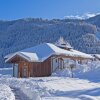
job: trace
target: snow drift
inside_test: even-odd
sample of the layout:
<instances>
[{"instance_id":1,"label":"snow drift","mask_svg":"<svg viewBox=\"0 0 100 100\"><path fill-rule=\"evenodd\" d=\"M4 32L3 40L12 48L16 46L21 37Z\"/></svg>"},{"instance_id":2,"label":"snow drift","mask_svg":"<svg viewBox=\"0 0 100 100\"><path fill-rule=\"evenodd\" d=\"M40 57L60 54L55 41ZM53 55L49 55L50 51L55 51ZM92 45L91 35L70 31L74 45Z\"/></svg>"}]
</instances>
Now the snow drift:
<instances>
[{"instance_id":1,"label":"snow drift","mask_svg":"<svg viewBox=\"0 0 100 100\"><path fill-rule=\"evenodd\" d=\"M100 61L91 61L93 62L89 62L86 64L76 64L76 68L73 70L74 78L89 79L87 80L99 82L100 80ZM57 71L53 73L52 76L67 77L71 77L71 70L68 68L63 69L61 70L62 69L55 70Z\"/></svg>"},{"instance_id":2,"label":"snow drift","mask_svg":"<svg viewBox=\"0 0 100 100\"><path fill-rule=\"evenodd\" d=\"M15 96L14 96L13 92L12 92L10 87L6 85L0 84L0 100L15 100Z\"/></svg>"}]
</instances>

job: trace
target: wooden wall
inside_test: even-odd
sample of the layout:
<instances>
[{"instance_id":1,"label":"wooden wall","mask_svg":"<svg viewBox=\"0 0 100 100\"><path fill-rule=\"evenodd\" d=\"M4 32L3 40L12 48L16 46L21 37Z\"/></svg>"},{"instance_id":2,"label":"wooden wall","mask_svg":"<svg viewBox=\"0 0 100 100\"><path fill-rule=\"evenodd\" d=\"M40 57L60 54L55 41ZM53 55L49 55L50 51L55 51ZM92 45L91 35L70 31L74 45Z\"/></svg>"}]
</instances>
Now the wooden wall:
<instances>
[{"instance_id":1,"label":"wooden wall","mask_svg":"<svg viewBox=\"0 0 100 100\"><path fill-rule=\"evenodd\" d=\"M27 66L26 71L26 77L40 77L47 76L51 75L51 58L49 58L43 62L32 62L34 63L30 62L22 61L18 63L18 77L24 77L24 66Z\"/></svg>"},{"instance_id":2,"label":"wooden wall","mask_svg":"<svg viewBox=\"0 0 100 100\"><path fill-rule=\"evenodd\" d=\"M32 72L32 63L27 62L23 61L24 62L19 62L18 65L18 77L24 77L24 66L26 66L26 77L31 77L32 75L31 76Z\"/></svg>"},{"instance_id":3,"label":"wooden wall","mask_svg":"<svg viewBox=\"0 0 100 100\"><path fill-rule=\"evenodd\" d=\"M34 62L33 65L33 76L38 77L47 76L51 75L51 58L49 58L43 62Z\"/></svg>"}]
</instances>

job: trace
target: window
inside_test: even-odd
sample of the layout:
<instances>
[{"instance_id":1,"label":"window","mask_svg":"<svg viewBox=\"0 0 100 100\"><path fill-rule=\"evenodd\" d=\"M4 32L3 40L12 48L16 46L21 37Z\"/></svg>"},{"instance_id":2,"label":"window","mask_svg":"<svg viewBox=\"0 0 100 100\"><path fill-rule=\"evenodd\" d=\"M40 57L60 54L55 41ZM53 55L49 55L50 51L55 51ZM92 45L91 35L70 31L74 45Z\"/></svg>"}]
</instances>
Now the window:
<instances>
[{"instance_id":1,"label":"window","mask_svg":"<svg viewBox=\"0 0 100 100\"><path fill-rule=\"evenodd\" d=\"M56 64L58 62L57 58L56 60Z\"/></svg>"}]
</instances>

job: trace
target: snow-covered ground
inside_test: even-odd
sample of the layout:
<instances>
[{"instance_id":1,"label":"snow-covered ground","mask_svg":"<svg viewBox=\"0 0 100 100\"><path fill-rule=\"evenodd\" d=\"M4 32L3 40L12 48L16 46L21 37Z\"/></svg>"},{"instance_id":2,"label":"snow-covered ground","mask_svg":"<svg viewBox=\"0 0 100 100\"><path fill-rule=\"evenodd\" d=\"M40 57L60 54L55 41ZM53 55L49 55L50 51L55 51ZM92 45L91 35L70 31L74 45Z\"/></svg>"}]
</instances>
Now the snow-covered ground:
<instances>
[{"instance_id":1,"label":"snow-covered ground","mask_svg":"<svg viewBox=\"0 0 100 100\"><path fill-rule=\"evenodd\" d=\"M14 78L10 76L12 75L8 75L9 71L12 73L11 70L13 69L0 69L0 89L0 100L14 100L14 94L12 90L13 89L17 89L17 91L19 94L19 96L21 92L24 92L20 95L24 98L23 100L27 100L28 99L25 99L25 95L30 99L31 100L100 100L100 62L96 61L97 62L93 61L95 62L89 62L86 66L85 64L81 65L77 65L77 66L76 70L72 71L74 72L74 78L70 78L70 70L66 69L62 70L58 70L49 77L45 77L25 78Z\"/></svg>"},{"instance_id":2,"label":"snow-covered ground","mask_svg":"<svg viewBox=\"0 0 100 100\"><path fill-rule=\"evenodd\" d=\"M100 100L100 83L90 82L91 81L76 78L60 77L52 76L50 77L33 78L24 79L10 78L1 78L0 80L0 84L4 84L10 87L17 88L23 89L21 90L26 92L23 92L31 98L32 98L33 96L33 100ZM0 99L1 100L6 100L4 99ZM1 93L0 91L0 95L1 97ZM35 96L36 99L34 99ZM9 99L12 100L14 99ZM8 98L7 100L9 100ZM1 85L0 87L1 88ZM0 90L1 92L1 89Z\"/></svg>"},{"instance_id":3,"label":"snow-covered ground","mask_svg":"<svg viewBox=\"0 0 100 100\"><path fill-rule=\"evenodd\" d=\"M73 70L73 74L74 78L86 79L94 82L100 82L100 61L91 61L93 62L89 62L86 64L76 64L76 68L74 69ZM68 77L72 76L71 75L71 73L70 68L66 68L62 70L58 70L51 75L55 76Z\"/></svg>"},{"instance_id":4,"label":"snow-covered ground","mask_svg":"<svg viewBox=\"0 0 100 100\"><path fill-rule=\"evenodd\" d=\"M0 84L0 100L15 100L15 97L13 92L12 92L10 87L4 84Z\"/></svg>"},{"instance_id":5,"label":"snow-covered ground","mask_svg":"<svg viewBox=\"0 0 100 100\"><path fill-rule=\"evenodd\" d=\"M0 68L0 77L11 77L13 74L13 68L12 67L10 68Z\"/></svg>"}]
</instances>

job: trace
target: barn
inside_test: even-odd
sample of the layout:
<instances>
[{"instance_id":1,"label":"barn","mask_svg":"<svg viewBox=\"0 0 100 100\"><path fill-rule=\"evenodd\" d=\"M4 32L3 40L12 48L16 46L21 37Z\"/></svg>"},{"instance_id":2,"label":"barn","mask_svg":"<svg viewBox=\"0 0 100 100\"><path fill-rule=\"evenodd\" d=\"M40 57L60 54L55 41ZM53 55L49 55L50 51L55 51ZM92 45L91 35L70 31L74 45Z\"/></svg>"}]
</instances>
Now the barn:
<instances>
[{"instance_id":1,"label":"barn","mask_svg":"<svg viewBox=\"0 0 100 100\"><path fill-rule=\"evenodd\" d=\"M22 78L31 77L37 77L50 76L55 70L59 68L62 69L64 68L64 59L70 59L74 61L80 61L86 59L92 59L93 57L91 55L84 53L81 52L73 49L73 48L63 46L66 44L63 43L61 47L51 43L44 43L30 48L29 48L19 51L5 57L6 58L5 61L7 63L13 64L13 76L16 77Z\"/></svg>"}]
</instances>

